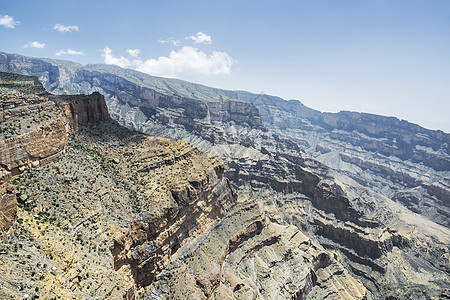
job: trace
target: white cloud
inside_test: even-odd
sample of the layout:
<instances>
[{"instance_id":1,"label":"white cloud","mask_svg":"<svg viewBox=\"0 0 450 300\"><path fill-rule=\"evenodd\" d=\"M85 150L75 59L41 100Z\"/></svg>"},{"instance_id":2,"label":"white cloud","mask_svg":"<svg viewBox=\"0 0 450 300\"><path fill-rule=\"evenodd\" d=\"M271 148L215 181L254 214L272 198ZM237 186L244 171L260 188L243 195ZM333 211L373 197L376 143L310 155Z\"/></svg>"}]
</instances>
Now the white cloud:
<instances>
[{"instance_id":1,"label":"white cloud","mask_svg":"<svg viewBox=\"0 0 450 300\"><path fill-rule=\"evenodd\" d=\"M68 50L61 50L55 53L56 56L67 55L84 55L86 54L82 51L77 51L70 49L66 49Z\"/></svg>"},{"instance_id":2,"label":"white cloud","mask_svg":"<svg viewBox=\"0 0 450 300\"><path fill-rule=\"evenodd\" d=\"M53 26L53 29L58 31L61 32L68 32L79 31L79 29L77 25L67 25L57 24Z\"/></svg>"},{"instance_id":3,"label":"white cloud","mask_svg":"<svg viewBox=\"0 0 450 300\"><path fill-rule=\"evenodd\" d=\"M133 57L136 57L137 58L141 51L140 49L128 49L126 50L129 55Z\"/></svg>"},{"instance_id":4,"label":"white cloud","mask_svg":"<svg viewBox=\"0 0 450 300\"><path fill-rule=\"evenodd\" d=\"M26 47L37 48L44 48L45 44L46 43L40 43L37 41L32 41L34 42L30 42L24 45L23 47L28 48Z\"/></svg>"},{"instance_id":5,"label":"white cloud","mask_svg":"<svg viewBox=\"0 0 450 300\"><path fill-rule=\"evenodd\" d=\"M156 59L150 59L143 61L139 59L131 60L123 56L115 57L110 48L106 47L102 50L105 63L117 65L124 68L132 68L145 73L152 75L168 77L174 77L185 78L191 76L200 76L221 75L230 74L232 66L235 62L230 55L225 52L214 51L209 55L193 47L185 46L180 50L171 52L168 57L162 56Z\"/></svg>"},{"instance_id":6,"label":"white cloud","mask_svg":"<svg viewBox=\"0 0 450 300\"><path fill-rule=\"evenodd\" d=\"M13 28L21 22L14 20L14 18L8 15L0 15L0 25L4 26L6 28Z\"/></svg>"},{"instance_id":7,"label":"white cloud","mask_svg":"<svg viewBox=\"0 0 450 300\"><path fill-rule=\"evenodd\" d=\"M180 41L171 37L170 38L164 39L159 39L158 42L161 43L169 43L175 46L179 46L180 45Z\"/></svg>"},{"instance_id":8,"label":"white cloud","mask_svg":"<svg viewBox=\"0 0 450 300\"><path fill-rule=\"evenodd\" d=\"M211 44L212 42L212 37L202 32L198 32L195 36L190 36L185 38L187 39L191 39L196 43Z\"/></svg>"},{"instance_id":9,"label":"white cloud","mask_svg":"<svg viewBox=\"0 0 450 300\"><path fill-rule=\"evenodd\" d=\"M215 51L210 55L203 52L194 47L184 46L180 51L172 51L168 57L160 57L157 59L148 59L136 68L137 70L154 75L171 77L196 75L205 76L230 74L232 65L234 64L234 61L228 53Z\"/></svg>"},{"instance_id":10,"label":"white cloud","mask_svg":"<svg viewBox=\"0 0 450 300\"><path fill-rule=\"evenodd\" d=\"M119 57L114 57L112 54L113 51L108 47L104 47L102 56L104 57L104 61L106 64L110 64L117 65L123 68L127 68L131 67L132 64L129 59L123 56Z\"/></svg>"}]
</instances>

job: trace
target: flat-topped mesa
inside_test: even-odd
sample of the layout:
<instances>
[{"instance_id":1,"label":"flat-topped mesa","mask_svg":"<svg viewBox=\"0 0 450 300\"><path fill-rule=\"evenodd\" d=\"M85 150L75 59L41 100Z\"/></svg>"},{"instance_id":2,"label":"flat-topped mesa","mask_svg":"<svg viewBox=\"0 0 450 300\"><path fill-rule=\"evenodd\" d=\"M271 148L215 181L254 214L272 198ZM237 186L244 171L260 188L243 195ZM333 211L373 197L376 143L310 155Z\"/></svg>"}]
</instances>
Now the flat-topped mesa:
<instances>
[{"instance_id":1,"label":"flat-topped mesa","mask_svg":"<svg viewBox=\"0 0 450 300\"><path fill-rule=\"evenodd\" d=\"M61 155L68 146L67 135L78 130L78 126L105 121L110 119L104 98L100 93L94 93L90 95L68 96L55 96L46 92L36 77L4 73L0 73L0 87L2 112L0 116L0 164L14 175L19 173L29 167L45 164Z\"/></svg>"}]
</instances>

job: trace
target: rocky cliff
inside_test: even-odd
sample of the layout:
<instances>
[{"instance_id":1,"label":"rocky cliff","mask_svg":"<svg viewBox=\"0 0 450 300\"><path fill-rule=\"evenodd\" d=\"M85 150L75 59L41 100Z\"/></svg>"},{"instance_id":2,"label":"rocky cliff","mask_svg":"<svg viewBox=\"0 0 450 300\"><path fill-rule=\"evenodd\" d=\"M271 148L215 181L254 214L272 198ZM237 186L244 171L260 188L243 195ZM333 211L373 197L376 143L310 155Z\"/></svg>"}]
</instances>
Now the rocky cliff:
<instances>
[{"instance_id":1,"label":"rocky cliff","mask_svg":"<svg viewBox=\"0 0 450 300\"><path fill-rule=\"evenodd\" d=\"M104 93L112 117L128 127L150 134L183 139L193 144L201 150L222 158L227 165L225 173L237 190L238 213L225 208L214 225L197 238L186 243L173 254L171 250L163 249L150 238L148 220L136 224L111 248L117 255L117 266L139 286L154 280L145 298L171 296L216 297L270 298L268 291L288 297L321 299L328 294L338 297L418 299L444 295L449 283L448 177L448 134L437 131L430 131L398 119L355 113L323 114L305 107L299 101L285 101L280 98L243 92L224 91L167 79L154 78L134 71L104 66L83 66L47 60L36 66L39 62L18 56L4 54L2 67L6 69L38 75L47 88L60 93L100 91ZM302 243L292 237L292 245L285 241L292 230L298 230L299 239L303 241L302 233L310 239L316 253L310 254L302 250ZM256 223L245 217L244 210L263 217ZM171 260L160 265L154 261L155 253ZM150 270L151 280L142 275L144 266ZM296 281L291 282L282 275L290 274ZM361 281L370 292L363 289L353 277ZM208 245L219 245L217 252ZM339 281L348 274L353 278ZM240 214L242 219L228 218ZM343 288L336 282L347 282ZM249 209L256 204L259 210ZM226 249L232 249L239 258Z\"/></svg>"},{"instance_id":2,"label":"rocky cliff","mask_svg":"<svg viewBox=\"0 0 450 300\"><path fill-rule=\"evenodd\" d=\"M276 298L289 299L322 299L327 298L354 299L367 299L368 295L367 291L360 281L354 279L338 261L336 256L326 251L318 244L303 234L294 226L284 226L273 223L267 217L256 205L246 202L237 205L212 229L196 242L187 245L159 276L156 284L152 285L149 291L145 294L146 298L162 297L166 295L177 299L272 299Z\"/></svg>"},{"instance_id":3,"label":"rocky cliff","mask_svg":"<svg viewBox=\"0 0 450 300\"><path fill-rule=\"evenodd\" d=\"M59 157L64 153L68 146L67 135L74 132L82 125L108 120L109 116L103 96L97 93L89 96L76 96L72 97L54 96L47 93L37 78L6 73L0 73L1 112L0 119L0 166L2 172L1 205L2 215L1 228L2 232L6 231L12 224L16 217L17 203L15 199L14 189L10 182L11 174L16 175L29 168L47 164Z\"/></svg>"},{"instance_id":4,"label":"rocky cliff","mask_svg":"<svg viewBox=\"0 0 450 300\"><path fill-rule=\"evenodd\" d=\"M89 96L56 96L46 93L34 78L2 73L1 79L3 116L2 123L2 165L17 174L11 185L11 173L1 168L0 194L2 235L17 219L16 230L7 236L1 245L2 265L0 294L2 298L33 297L83 298L90 297L121 297L136 287L148 285L156 274L169 262L171 257L183 244L201 234L220 218L225 208L236 200L236 196L224 174L223 164L217 159L205 155L185 142L159 138L148 138L109 122L109 115L102 95L95 93ZM131 230L144 222L149 225L147 239L138 245L119 244L127 239L127 227ZM147 262L142 269L133 268L141 247L150 243L155 250L154 266ZM113 268L108 261L112 256L115 262ZM131 257L126 256L129 250L134 252ZM19 201L18 213L15 190ZM118 244L126 247L119 251ZM135 274L135 279L126 279ZM109 247L115 251L110 255Z\"/></svg>"},{"instance_id":5,"label":"rocky cliff","mask_svg":"<svg viewBox=\"0 0 450 300\"><path fill-rule=\"evenodd\" d=\"M265 119L270 115L283 115L283 118L273 118L264 125L281 135L288 136L294 141L303 147L311 156L332 168L346 174L363 185L370 185L373 189L403 205L412 211L423 215L449 228L448 218L450 214L450 191L449 187L450 169L450 157L448 150L450 135L441 131L428 130L414 124L396 118L349 112L341 112L336 114L312 112L296 101L290 101L288 107L284 102L281 114L279 106L275 111L274 104L267 101L262 101L257 105Z\"/></svg>"},{"instance_id":6,"label":"rocky cliff","mask_svg":"<svg viewBox=\"0 0 450 300\"><path fill-rule=\"evenodd\" d=\"M223 175L223 165L217 159L205 157L206 161L198 161L203 157L200 152L181 142L175 143L169 140L161 140L164 146L170 147L173 154L169 152L169 157L162 153L156 151L145 157L140 156L134 164L137 170L141 185L150 184L155 187L152 197L145 199L151 205L142 211L143 219L135 223L123 236L116 240L111 247L111 251L114 258L114 268L122 273L129 273L138 287L147 286L155 281L156 275L163 270L177 251L185 244L201 235L215 223L222 218L228 206L235 203L236 196L228 181ZM155 175L159 173L164 183L154 179ZM187 175L187 166L192 168ZM158 191L161 195L157 197Z\"/></svg>"},{"instance_id":7,"label":"rocky cliff","mask_svg":"<svg viewBox=\"0 0 450 300\"><path fill-rule=\"evenodd\" d=\"M278 294L286 298L293 297L302 298L306 295L340 295L350 298L364 299L368 296L365 286L350 274L335 256L293 227L277 225L271 221L255 202L238 202L237 195L224 175L224 164L218 159L201 152L184 141L158 137L149 137L126 129L109 120L98 124L78 125L78 131L70 135L65 152L59 159L27 169L15 177L13 183L18 194L19 206L16 229L1 245L2 265L0 294L2 298L36 297L85 299L98 297L114 299L125 298L162 296L197 299L203 297L223 298L244 295L260 295L267 297ZM256 257L258 267L278 270L265 278L259 276L247 278L246 271L231 272L226 269L235 267L237 259L246 253L241 265L252 264ZM186 253L191 253L189 272L193 274L187 282L173 267L185 260ZM260 286L270 283L270 287L263 291ZM6 189L9 193L14 190L9 183ZM285 272L293 272L294 280ZM223 256L214 256L218 250ZM166 280L173 276L173 283Z\"/></svg>"},{"instance_id":8,"label":"rocky cliff","mask_svg":"<svg viewBox=\"0 0 450 300\"><path fill-rule=\"evenodd\" d=\"M17 211L17 202L14 187L11 183L11 173L1 168L0 169L0 238L2 239L5 237L8 230L14 223L16 219Z\"/></svg>"},{"instance_id":9,"label":"rocky cliff","mask_svg":"<svg viewBox=\"0 0 450 300\"><path fill-rule=\"evenodd\" d=\"M89 96L77 96L69 97L49 95L35 77L20 76L7 73L0 73L0 82L2 111L1 128L3 138L0 142L0 165L14 174L18 174L28 167L45 164L61 155L67 147L67 135L76 131L78 126L109 120L109 114L103 96L98 93L94 93Z\"/></svg>"},{"instance_id":10,"label":"rocky cliff","mask_svg":"<svg viewBox=\"0 0 450 300\"><path fill-rule=\"evenodd\" d=\"M97 92L94 92L90 95L69 96L57 95L51 95L49 98L63 108L65 118L70 132L76 132L80 126L90 123L97 123L110 120L109 114L103 95Z\"/></svg>"},{"instance_id":11,"label":"rocky cliff","mask_svg":"<svg viewBox=\"0 0 450 300\"><path fill-rule=\"evenodd\" d=\"M365 286L350 274L334 255L293 227L276 225L253 201L238 201L237 196L226 176L223 163L217 158L204 154L183 141L146 136L126 129L108 120L100 123L77 124L78 131L70 134L64 153L56 160L49 160L46 165L36 164L16 175L11 187L9 172L1 173L7 183L2 194L11 195L16 189L19 205L16 228L1 245L2 263L0 295L4 298L30 297L85 298L98 297L115 299L119 298L152 297L153 294L195 299L199 296L217 298L247 295L270 297L276 293L286 298L293 297L301 298L308 294L323 297L328 294L364 300L368 295ZM267 277L246 278L245 270L234 274L224 269L235 268L237 258L245 254L246 259L240 265L252 264L256 257L258 267L270 267L277 271ZM180 273L173 271L187 253L191 253L189 268L194 280L185 285ZM102 109L86 114L76 107L62 118L82 121ZM55 100L60 112L68 111L70 96ZM177 290L167 279L172 276L176 279ZM213 272L194 275L206 268ZM269 283L271 288L264 291L260 287ZM73 123L67 120L65 124L71 130ZM1 208L5 216L9 211L6 206ZM285 272L293 272L294 282ZM221 251L222 257L215 256L216 251ZM185 293L186 289L191 289L193 293Z\"/></svg>"}]
</instances>

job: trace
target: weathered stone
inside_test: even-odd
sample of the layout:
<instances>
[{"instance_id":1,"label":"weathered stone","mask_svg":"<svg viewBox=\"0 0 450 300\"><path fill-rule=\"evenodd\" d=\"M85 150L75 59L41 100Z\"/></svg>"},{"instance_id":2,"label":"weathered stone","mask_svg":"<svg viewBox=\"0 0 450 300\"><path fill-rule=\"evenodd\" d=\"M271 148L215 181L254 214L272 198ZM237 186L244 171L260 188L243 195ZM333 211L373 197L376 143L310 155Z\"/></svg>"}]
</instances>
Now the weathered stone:
<instances>
[{"instance_id":1,"label":"weathered stone","mask_svg":"<svg viewBox=\"0 0 450 300\"><path fill-rule=\"evenodd\" d=\"M56 102L58 105L63 106L65 116L71 132L76 132L80 126L90 123L96 123L111 120L102 94L95 92L90 95L71 96L51 96L50 99Z\"/></svg>"},{"instance_id":2,"label":"weathered stone","mask_svg":"<svg viewBox=\"0 0 450 300\"><path fill-rule=\"evenodd\" d=\"M16 219L17 213L17 202L15 194L14 187L11 182L11 173L5 170L0 167L0 231L1 235L0 238L3 238L7 230L12 226Z\"/></svg>"},{"instance_id":3,"label":"weathered stone","mask_svg":"<svg viewBox=\"0 0 450 300\"><path fill-rule=\"evenodd\" d=\"M237 91L224 91L166 79L155 79L140 73L108 66L102 67L61 64L55 61L43 61L7 54L0 65L5 69L40 75L46 87L57 93L102 91L105 95L112 117L130 128L151 134L187 140L200 149L223 159L228 167L225 173L237 189L239 203L248 201L261 207L260 215L266 215L268 220L260 223L235 219L242 230L234 231L226 216L203 234L172 251L149 236L153 227L148 225L148 220L156 221L154 228L166 229L170 220L175 220L180 207L197 206L195 201L201 180L190 180L195 184L185 189L177 187L148 194L155 200L135 234L128 234L146 243L127 248L130 242L118 243L118 255L121 273L131 275L133 270L140 270L139 276L129 278L142 286L155 279L155 287L161 284L161 289L152 288L152 293L147 296L175 293L180 297L257 298L265 286L270 286L280 294L304 298L323 298L324 294L339 297L365 297L364 290L354 279L339 280L347 273L330 261L337 260L356 277L377 297L398 297L403 299L439 296L448 285L449 258L447 254L449 241L448 218L448 134L424 129L410 123L392 118L353 113L326 114L307 108L298 101L285 101L280 98ZM301 253L285 263L261 252L276 252L283 237L266 234L274 224L299 228L327 249L322 255L316 248L312 256ZM176 156L163 151L158 159L153 156L138 167L137 179L141 184L154 186L155 181L145 175L161 176L155 172L177 164ZM287 274L304 265L305 274L295 274L302 284L288 282L279 274L272 283L263 271L269 261L272 267ZM212 257L209 264L192 265L182 260L188 252L197 258ZM212 245L205 237L221 233L228 233L231 238L218 238ZM219 249L233 249L227 257L206 247L221 245ZM117 165L120 169L133 154L128 148ZM243 260L241 264L226 260L235 254ZM144 275L146 257L151 276ZM312 257L314 263L303 263L302 259ZM177 289L172 291L172 282L178 282ZM283 282L283 291L278 289L277 282ZM245 246L253 250L246 257ZM220 266L232 266L225 272ZM188 155L180 157L178 162L187 159ZM167 242L166 233L159 239ZM351 286L358 287L347 294ZM239 267L245 265L250 273ZM404 203L407 208L391 199Z\"/></svg>"},{"instance_id":4,"label":"weathered stone","mask_svg":"<svg viewBox=\"0 0 450 300\"><path fill-rule=\"evenodd\" d=\"M20 96L2 94L2 107L9 103L12 108L4 108L4 115L8 115L10 119L16 119L22 121L27 116L34 118L26 125L22 125L27 129L16 136L0 140L0 164L15 175L22 172L27 168L45 164L59 157L67 147L67 135L77 131L79 126L106 121L110 119L104 98L100 93L78 96L56 96L46 93L36 77L24 76L0 72L0 82L4 89L16 91ZM23 83L15 85L8 82L17 82ZM37 109L35 103L39 103Z\"/></svg>"}]
</instances>

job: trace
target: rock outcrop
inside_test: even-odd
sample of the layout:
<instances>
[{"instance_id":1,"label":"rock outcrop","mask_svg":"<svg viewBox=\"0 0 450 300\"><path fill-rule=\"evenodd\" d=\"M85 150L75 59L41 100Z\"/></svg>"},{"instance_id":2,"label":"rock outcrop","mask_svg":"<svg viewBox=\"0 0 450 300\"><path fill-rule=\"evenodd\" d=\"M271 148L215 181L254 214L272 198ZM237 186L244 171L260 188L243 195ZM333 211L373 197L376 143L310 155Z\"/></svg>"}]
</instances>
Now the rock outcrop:
<instances>
[{"instance_id":1,"label":"rock outcrop","mask_svg":"<svg viewBox=\"0 0 450 300\"><path fill-rule=\"evenodd\" d=\"M288 136L304 148L311 156L332 168L344 173L363 185L370 185L372 189L383 195L395 200L414 212L421 214L444 226L449 227L448 218L450 214L450 191L448 183L450 176L450 156L448 150L450 143L450 135L441 131L428 130L414 124L396 118L349 112L342 112L335 114L314 112L313 114L299 102L289 101L290 105L283 107L283 118L275 118L264 124L269 128L280 135ZM276 111L272 108L275 104L267 100L257 105L263 114L263 119L268 119L269 115L280 114L279 107Z\"/></svg>"},{"instance_id":2,"label":"rock outcrop","mask_svg":"<svg viewBox=\"0 0 450 300\"><path fill-rule=\"evenodd\" d=\"M122 273L130 272L136 285L140 287L147 286L154 282L157 274L161 272L169 263L173 255L185 244L201 235L222 218L227 207L235 203L237 197L230 185L228 179L224 178L224 167L217 161L211 160L211 165L201 177L180 182L176 184L172 183L168 196L171 201L165 206L159 205L158 210L153 213L145 210L143 220L137 222L120 238L115 240L111 250L114 260L114 268ZM143 168L138 171L149 177L154 169L160 170L166 168L168 164L172 168L178 167L200 153L183 152L169 159L159 154L152 157L146 157ZM147 165L146 161L151 160L151 164ZM181 144L186 148L187 144Z\"/></svg>"},{"instance_id":3,"label":"rock outcrop","mask_svg":"<svg viewBox=\"0 0 450 300\"><path fill-rule=\"evenodd\" d=\"M66 151L68 144L68 134L76 132L79 126L109 120L109 116L103 96L98 93L87 96L53 96L46 92L36 77L32 77L0 72L0 87L2 111L0 115L0 132L2 139L0 139L0 169L2 169L0 210L2 214L1 231L5 231L11 226L15 219L17 208L17 204L14 192L14 188L9 181L12 175L19 174L28 168L45 165L59 157Z\"/></svg>"},{"instance_id":4,"label":"rock outcrop","mask_svg":"<svg viewBox=\"0 0 450 300\"><path fill-rule=\"evenodd\" d=\"M95 92L90 95L70 96L54 95L50 96L50 100L55 101L58 105L63 107L64 115L69 126L69 132L76 132L80 126L90 123L97 123L110 120L109 114L103 95L97 92Z\"/></svg>"},{"instance_id":5,"label":"rock outcrop","mask_svg":"<svg viewBox=\"0 0 450 300\"><path fill-rule=\"evenodd\" d=\"M11 183L11 173L1 168L0 169L0 238L3 238L8 229L12 226L16 219L17 213L17 202L14 187Z\"/></svg>"},{"instance_id":6,"label":"rock outcrop","mask_svg":"<svg viewBox=\"0 0 450 300\"><path fill-rule=\"evenodd\" d=\"M0 165L14 174L18 174L26 168L48 163L61 155L67 147L67 135L78 130L78 126L109 120L109 114L103 96L98 93L94 93L88 96L56 96L48 94L36 78L5 73L0 73L0 87L2 91L2 107L1 126L4 137L0 142Z\"/></svg>"},{"instance_id":7,"label":"rock outcrop","mask_svg":"<svg viewBox=\"0 0 450 300\"><path fill-rule=\"evenodd\" d=\"M237 195L225 175L224 164L219 159L201 152L184 141L158 137L149 137L126 129L111 121L73 126L66 120L65 127L79 129L69 136L64 153L57 159L25 169L15 177L14 184L18 193L19 207L15 233L7 237L6 243L0 245L5 266L0 273L2 297L21 297L26 293L35 297L79 298L102 297L119 298L150 297L154 287L163 287L181 257L190 252L198 259L196 249L206 249L199 264L189 266L190 273L197 274L201 268L214 269L212 273L205 273L186 283L175 271L179 289L157 292L169 296L173 290L182 298L183 288L195 289L196 293L187 296L203 295L218 298L233 295L270 295L270 290L262 291L259 286L269 284L273 291L286 298L293 297L301 298L308 294L317 296L342 295L363 300L368 294L363 284L348 273L336 257L292 226L276 225L253 200L238 203ZM252 265L256 257L257 266L277 270L272 277L248 277L243 269L233 273L238 257L245 257L241 265ZM82 120L80 110L72 109L62 119ZM54 108L67 108L62 100ZM217 273L217 262L225 272ZM289 272L295 277L295 282L285 275ZM221 251L222 256L214 257L215 251ZM237 275L240 282L231 282ZM211 275L214 280L204 279ZM30 266L37 266L30 271ZM18 130L17 137L22 136Z\"/></svg>"},{"instance_id":8,"label":"rock outcrop","mask_svg":"<svg viewBox=\"0 0 450 300\"><path fill-rule=\"evenodd\" d=\"M145 295L149 298L155 297L165 297L180 299L321 299L327 298L348 299L367 299L368 295L367 291L361 283L353 278L337 260L337 256L324 250L321 246L303 234L294 226L284 226L273 223L267 217L255 204L246 202L234 206L222 220L199 240L186 246L159 276L157 281Z\"/></svg>"},{"instance_id":9,"label":"rock outcrop","mask_svg":"<svg viewBox=\"0 0 450 300\"><path fill-rule=\"evenodd\" d=\"M22 172L26 168L39 165L40 164L45 164L61 155L67 146L67 134L64 122L60 119L58 119L33 131L21 136L15 137L0 141L0 147L1 151L0 164L2 165L15 174Z\"/></svg>"},{"instance_id":10,"label":"rock outcrop","mask_svg":"<svg viewBox=\"0 0 450 300\"><path fill-rule=\"evenodd\" d=\"M151 283L145 297L152 299L165 296L222 298L243 297L269 297L265 287L284 297L321 298L331 295L338 297L411 299L438 297L448 288L450 232L448 228L449 202L448 134L424 129L408 122L374 115L343 112L336 114L323 113L307 108L297 101L285 101L276 97L240 92L219 90L175 80L156 78L130 70L107 66L85 66L48 60L40 61L13 55L1 54L0 66L5 70L37 75L48 90L60 93L90 93L97 90L103 93L113 118L128 127L145 133L186 140L203 151L223 159L227 166L225 173L236 189L238 196L236 210L221 208L222 217L216 219L174 252L155 242L155 238L174 246L173 239L149 235L153 214L141 218L140 223L129 220L130 229L121 233L112 249L116 258L116 268L139 287ZM310 243L315 245L310 253L294 238L290 240L295 229L300 240L310 239ZM133 198L132 203L145 203L145 199L156 199L161 195L160 191ZM143 175L166 163L139 165ZM176 199L179 195L170 188L165 190L172 198L160 197L159 199ZM171 200L151 207L170 207ZM245 218L246 211L252 211L258 218ZM289 274L298 281L292 283L282 275ZM143 292L133 287L127 295ZM154 258L156 252L161 254L162 262ZM216 253L211 245L218 245ZM144 208L136 204L133 209Z\"/></svg>"},{"instance_id":11,"label":"rock outcrop","mask_svg":"<svg viewBox=\"0 0 450 300\"><path fill-rule=\"evenodd\" d=\"M157 134L186 139L202 150L224 159L228 165L226 174L237 188L239 196L243 199L257 199L271 219L281 224L291 224L314 235L325 248L336 252L346 266L371 290L372 294L382 297L388 297L395 294L395 289L401 289L406 292L400 297L408 298L416 294L419 290L430 296L437 295L448 283L447 275L449 262L438 257L437 253L448 252L449 230L415 214L394 202L378 189L368 187L368 182L347 173L338 173L309 157L298 145L299 143L287 138L285 133L277 129L278 134L262 129L254 128L234 122L215 123L198 129L180 124L175 117L164 123L154 118L141 115L138 109L124 109L120 119L126 125L151 134ZM436 279L431 283L423 285L420 280L423 271ZM209 288L205 288L205 296L211 295ZM431 249L434 254L429 256L425 253ZM416 228L415 234L411 234L412 228ZM401 270L398 266L400 261L403 265ZM209 135L204 134L207 127ZM435 183L435 187L444 187ZM422 248L418 244L427 245ZM193 288L189 293L195 293ZM433 242L426 241L431 238Z\"/></svg>"}]
</instances>

